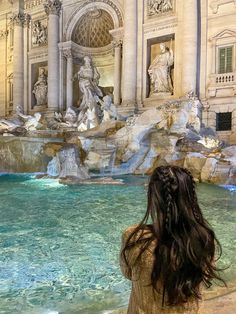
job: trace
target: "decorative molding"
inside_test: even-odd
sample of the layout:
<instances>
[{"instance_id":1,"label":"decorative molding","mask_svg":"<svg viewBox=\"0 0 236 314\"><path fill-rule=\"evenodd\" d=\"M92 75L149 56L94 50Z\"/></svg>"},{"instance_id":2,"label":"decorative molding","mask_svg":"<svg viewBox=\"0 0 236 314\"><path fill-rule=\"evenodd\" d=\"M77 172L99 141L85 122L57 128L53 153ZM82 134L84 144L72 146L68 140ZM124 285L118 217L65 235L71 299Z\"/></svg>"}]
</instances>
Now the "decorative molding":
<instances>
[{"instance_id":1,"label":"decorative molding","mask_svg":"<svg viewBox=\"0 0 236 314\"><path fill-rule=\"evenodd\" d=\"M109 32L112 36L114 41L124 40L123 39L123 34L124 32L123 27L119 27L121 28L117 28L109 31Z\"/></svg>"},{"instance_id":2,"label":"decorative molding","mask_svg":"<svg viewBox=\"0 0 236 314\"><path fill-rule=\"evenodd\" d=\"M25 14L21 13L17 13L13 14L10 18L10 23L14 25L15 27L15 25L19 26L23 26L25 21Z\"/></svg>"},{"instance_id":3,"label":"decorative molding","mask_svg":"<svg viewBox=\"0 0 236 314\"><path fill-rule=\"evenodd\" d=\"M121 48L123 44L123 41L121 40L114 40L113 39L112 44L113 49L117 48Z\"/></svg>"},{"instance_id":4,"label":"decorative molding","mask_svg":"<svg viewBox=\"0 0 236 314\"><path fill-rule=\"evenodd\" d=\"M214 41L215 39L215 41L219 39L225 38L234 37L236 38L236 31L228 29L226 29L218 33L212 37L211 36L210 41Z\"/></svg>"},{"instance_id":5,"label":"decorative molding","mask_svg":"<svg viewBox=\"0 0 236 314\"><path fill-rule=\"evenodd\" d=\"M27 27L28 28L30 24L31 20L31 16L29 14L25 13L24 16L24 22L23 22L25 27Z\"/></svg>"},{"instance_id":6,"label":"decorative molding","mask_svg":"<svg viewBox=\"0 0 236 314\"><path fill-rule=\"evenodd\" d=\"M43 4L45 11L47 15L59 15L60 13L62 4L60 0L46 0L44 4Z\"/></svg>"},{"instance_id":7,"label":"decorative molding","mask_svg":"<svg viewBox=\"0 0 236 314\"><path fill-rule=\"evenodd\" d=\"M113 20L114 26L115 29L120 28L123 24L122 12L121 9L116 6L112 1L108 0L86 0L77 7L68 18L64 28L64 32L63 36L65 41L70 41L72 37L73 32L77 24L81 17L88 13L88 9L89 10L95 9L94 8L103 10L109 13L111 16Z\"/></svg>"},{"instance_id":8,"label":"decorative molding","mask_svg":"<svg viewBox=\"0 0 236 314\"><path fill-rule=\"evenodd\" d=\"M147 16L149 17L156 16L170 12L172 12L174 9L174 0L148 0L147 3Z\"/></svg>"},{"instance_id":9,"label":"decorative molding","mask_svg":"<svg viewBox=\"0 0 236 314\"><path fill-rule=\"evenodd\" d=\"M215 0L211 2L210 7L213 13L216 14L217 14L220 6L230 3L234 3L236 9L236 0Z\"/></svg>"},{"instance_id":10,"label":"decorative molding","mask_svg":"<svg viewBox=\"0 0 236 314\"><path fill-rule=\"evenodd\" d=\"M9 33L9 31L7 30L0 30L0 40L7 38L7 37Z\"/></svg>"},{"instance_id":11,"label":"decorative molding","mask_svg":"<svg viewBox=\"0 0 236 314\"><path fill-rule=\"evenodd\" d=\"M24 9L26 10L34 8L39 6L45 1L43 0L27 0L29 1L25 1L24 4Z\"/></svg>"},{"instance_id":12,"label":"decorative molding","mask_svg":"<svg viewBox=\"0 0 236 314\"><path fill-rule=\"evenodd\" d=\"M73 58L73 54L71 49L69 48L65 49L63 49L62 52L63 57L67 58L65 59Z\"/></svg>"},{"instance_id":13,"label":"decorative molding","mask_svg":"<svg viewBox=\"0 0 236 314\"><path fill-rule=\"evenodd\" d=\"M178 21L176 17L175 17L172 16L167 19L162 20L162 18L159 23L152 21L151 23L147 23L143 25L143 30L145 35L162 31L163 30L171 29L171 30L177 27L178 25Z\"/></svg>"},{"instance_id":14,"label":"decorative molding","mask_svg":"<svg viewBox=\"0 0 236 314\"><path fill-rule=\"evenodd\" d=\"M80 6L80 10L81 9L91 3L100 3L98 2L108 4L109 6L113 8L113 9L116 13L119 20L119 26L121 27L123 24L123 20L121 12L117 6L112 2L114 1L108 0L86 0L88 1L84 1L84 3Z\"/></svg>"}]
</instances>

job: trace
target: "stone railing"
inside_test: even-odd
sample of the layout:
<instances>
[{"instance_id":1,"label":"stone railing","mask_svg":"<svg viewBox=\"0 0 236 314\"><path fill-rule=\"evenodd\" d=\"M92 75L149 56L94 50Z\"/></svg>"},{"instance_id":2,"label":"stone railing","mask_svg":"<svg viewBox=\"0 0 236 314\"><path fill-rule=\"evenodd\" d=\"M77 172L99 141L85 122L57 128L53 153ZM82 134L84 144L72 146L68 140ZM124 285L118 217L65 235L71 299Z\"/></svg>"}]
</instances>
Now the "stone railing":
<instances>
[{"instance_id":1,"label":"stone railing","mask_svg":"<svg viewBox=\"0 0 236 314\"><path fill-rule=\"evenodd\" d=\"M235 85L236 83L236 73L232 72L234 73L213 74L211 76L211 85L216 86L233 85Z\"/></svg>"}]
</instances>

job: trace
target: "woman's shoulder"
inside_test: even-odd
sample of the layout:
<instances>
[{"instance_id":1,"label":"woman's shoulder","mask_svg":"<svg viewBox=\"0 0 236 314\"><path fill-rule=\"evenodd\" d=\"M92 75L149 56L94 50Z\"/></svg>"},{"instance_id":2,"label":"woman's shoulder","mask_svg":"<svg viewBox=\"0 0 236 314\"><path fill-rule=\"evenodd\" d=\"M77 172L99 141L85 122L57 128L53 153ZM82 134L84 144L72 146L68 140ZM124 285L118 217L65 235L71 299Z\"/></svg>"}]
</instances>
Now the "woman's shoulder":
<instances>
[{"instance_id":1,"label":"woman's shoulder","mask_svg":"<svg viewBox=\"0 0 236 314\"><path fill-rule=\"evenodd\" d=\"M123 231L122 236L123 240L127 240L132 234L135 234L135 239L136 237L139 238L142 234L142 237L150 237L152 234L151 227L148 225L144 225L140 226L139 224L135 224L128 227ZM135 232L136 231L138 232Z\"/></svg>"}]
</instances>

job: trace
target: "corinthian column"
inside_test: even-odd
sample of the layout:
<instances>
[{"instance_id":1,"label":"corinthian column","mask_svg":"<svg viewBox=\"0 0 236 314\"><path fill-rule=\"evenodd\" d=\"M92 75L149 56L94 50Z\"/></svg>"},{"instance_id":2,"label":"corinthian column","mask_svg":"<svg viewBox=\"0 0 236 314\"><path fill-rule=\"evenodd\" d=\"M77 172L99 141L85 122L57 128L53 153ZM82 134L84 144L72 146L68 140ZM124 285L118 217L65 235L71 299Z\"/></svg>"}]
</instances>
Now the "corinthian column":
<instances>
[{"instance_id":1,"label":"corinthian column","mask_svg":"<svg viewBox=\"0 0 236 314\"><path fill-rule=\"evenodd\" d=\"M198 29L197 18L198 14L197 9L197 0L187 0L189 1L184 1L184 5L182 33L182 41L183 45L182 56L183 60L182 83L182 87L183 95L192 90L196 93L197 60L197 43Z\"/></svg>"},{"instance_id":2,"label":"corinthian column","mask_svg":"<svg viewBox=\"0 0 236 314\"><path fill-rule=\"evenodd\" d=\"M66 83L66 104L67 108L73 106L73 58L72 53L70 49L63 51L63 55L66 59L67 61L67 65L66 70L67 68L66 75L67 76Z\"/></svg>"},{"instance_id":3,"label":"corinthian column","mask_svg":"<svg viewBox=\"0 0 236 314\"><path fill-rule=\"evenodd\" d=\"M20 13L16 14L14 14L11 18L11 22L13 23L14 27L14 39L13 62L13 111L15 111L17 106L19 106L23 107L24 101L24 81L23 83L24 77L24 41L23 30L24 18L24 14Z\"/></svg>"},{"instance_id":4,"label":"corinthian column","mask_svg":"<svg viewBox=\"0 0 236 314\"><path fill-rule=\"evenodd\" d=\"M122 41L120 40L116 41L114 41L112 42L114 50L114 91L114 105L120 105L121 93L121 57Z\"/></svg>"},{"instance_id":5,"label":"corinthian column","mask_svg":"<svg viewBox=\"0 0 236 314\"><path fill-rule=\"evenodd\" d=\"M48 109L51 111L59 111L59 50L58 46L59 38L59 16L61 8L61 2L58 0L45 0L44 7L45 11L48 16Z\"/></svg>"},{"instance_id":6,"label":"corinthian column","mask_svg":"<svg viewBox=\"0 0 236 314\"><path fill-rule=\"evenodd\" d=\"M124 0L124 27L123 50L123 77L122 100L122 104L127 105L134 105L136 102L136 83L137 77L136 79L137 73L137 0Z\"/></svg>"},{"instance_id":7,"label":"corinthian column","mask_svg":"<svg viewBox=\"0 0 236 314\"><path fill-rule=\"evenodd\" d=\"M27 112L28 110L28 54L27 56L28 50L28 46L29 40L28 42L29 34L29 27L31 19L30 15L26 14L25 13L24 26L24 112Z\"/></svg>"}]
</instances>

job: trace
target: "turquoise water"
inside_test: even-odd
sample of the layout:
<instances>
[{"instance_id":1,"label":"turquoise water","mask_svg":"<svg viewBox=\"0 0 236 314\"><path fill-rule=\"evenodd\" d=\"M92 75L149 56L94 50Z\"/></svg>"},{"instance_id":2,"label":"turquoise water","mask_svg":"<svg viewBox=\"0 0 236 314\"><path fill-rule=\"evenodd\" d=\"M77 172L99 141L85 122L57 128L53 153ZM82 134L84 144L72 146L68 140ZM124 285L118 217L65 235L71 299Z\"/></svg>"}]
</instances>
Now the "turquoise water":
<instances>
[{"instance_id":1,"label":"turquoise water","mask_svg":"<svg viewBox=\"0 0 236 314\"><path fill-rule=\"evenodd\" d=\"M125 186L99 185L61 186L57 181L44 179L36 180L34 176L14 175L1 175L0 180L0 193L1 197L0 208L1 213L0 226L0 314L40 314L45 313L49 310L58 312L62 314L98 314L127 304L130 285L122 276L120 272L118 259L121 231L131 224L138 222L144 214L146 203L146 195L144 187L145 178L125 177ZM198 186L199 199L205 215L214 227L217 235L222 244L224 253L221 262L221 266L230 266L224 273L227 280L236 279L236 241L235 237L236 209L236 192L234 187L224 188L204 184Z\"/></svg>"}]
</instances>

